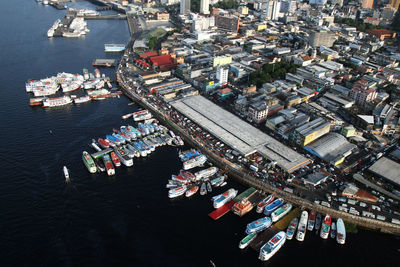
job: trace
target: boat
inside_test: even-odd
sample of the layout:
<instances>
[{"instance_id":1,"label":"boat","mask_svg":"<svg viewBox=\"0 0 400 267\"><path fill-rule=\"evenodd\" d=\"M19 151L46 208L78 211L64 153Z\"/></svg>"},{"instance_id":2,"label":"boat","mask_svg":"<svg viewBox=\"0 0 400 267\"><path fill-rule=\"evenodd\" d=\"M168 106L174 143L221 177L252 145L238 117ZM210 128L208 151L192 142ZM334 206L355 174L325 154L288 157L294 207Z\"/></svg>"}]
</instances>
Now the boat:
<instances>
[{"instance_id":1,"label":"boat","mask_svg":"<svg viewBox=\"0 0 400 267\"><path fill-rule=\"evenodd\" d=\"M219 187L223 187L228 183L225 181L223 182L219 185Z\"/></svg>"},{"instance_id":2,"label":"boat","mask_svg":"<svg viewBox=\"0 0 400 267\"><path fill-rule=\"evenodd\" d=\"M292 219L287 229L286 233L286 237L289 241L290 240L292 239L297 228L299 219L296 217Z\"/></svg>"},{"instance_id":3,"label":"boat","mask_svg":"<svg viewBox=\"0 0 400 267\"><path fill-rule=\"evenodd\" d=\"M279 250L284 244L286 240L286 237L285 232L281 231L274 236L264 245L261 247L259 257L260 260L265 261L269 260L273 255L277 253Z\"/></svg>"},{"instance_id":4,"label":"boat","mask_svg":"<svg viewBox=\"0 0 400 267\"><path fill-rule=\"evenodd\" d=\"M91 173L95 173L97 170L97 168L92 157L90 156L88 152L84 151L83 152L82 158L85 165L89 171Z\"/></svg>"},{"instance_id":5,"label":"boat","mask_svg":"<svg viewBox=\"0 0 400 267\"><path fill-rule=\"evenodd\" d=\"M184 185L181 186L173 189L170 189L168 194L169 198L174 198L182 195L186 193L187 187Z\"/></svg>"},{"instance_id":6,"label":"boat","mask_svg":"<svg viewBox=\"0 0 400 267\"><path fill-rule=\"evenodd\" d=\"M320 237L324 239L327 239L329 234L331 223L331 218L329 214L326 214L326 215L322 223L320 234Z\"/></svg>"},{"instance_id":7,"label":"boat","mask_svg":"<svg viewBox=\"0 0 400 267\"><path fill-rule=\"evenodd\" d=\"M239 244L239 248L242 249L246 248L256 237L257 235L257 233L252 233L248 235L241 240Z\"/></svg>"},{"instance_id":8,"label":"boat","mask_svg":"<svg viewBox=\"0 0 400 267\"><path fill-rule=\"evenodd\" d=\"M336 223L334 222L332 222L331 226L330 237L333 239L335 239L336 235L336 229L337 231Z\"/></svg>"},{"instance_id":9,"label":"boat","mask_svg":"<svg viewBox=\"0 0 400 267\"><path fill-rule=\"evenodd\" d=\"M206 186L207 186L207 190L208 192L212 192L212 187L209 181L207 181Z\"/></svg>"},{"instance_id":10,"label":"boat","mask_svg":"<svg viewBox=\"0 0 400 267\"><path fill-rule=\"evenodd\" d=\"M115 169L111 160L110 156L107 154L106 153L103 157L103 161L106 169L107 171L107 175L110 176L115 175Z\"/></svg>"},{"instance_id":11,"label":"boat","mask_svg":"<svg viewBox=\"0 0 400 267\"><path fill-rule=\"evenodd\" d=\"M204 155L200 155L196 157L187 161L183 162L183 168L184 170L188 170L193 168L196 167L201 166L207 161L207 157Z\"/></svg>"},{"instance_id":12,"label":"boat","mask_svg":"<svg viewBox=\"0 0 400 267\"><path fill-rule=\"evenodd\" d=\"M101 160L97 158L95 158L94 161L97 167L100 172L105 172L106 170L105 166Z\"/></svg>"},{"instance_id":13,"label":"boat","mask_svg":"<svg viewBox=\"0 0 400 267\"><path fill-rule=\"evenodd\" d=\"M94 70L95 78L100 78L101 76L99 69L95 68L97 69Z\"/></svg>"},{"instance_id":14,"label":"boat","mask_svg":"<svg viewBox=\"0 0 400 267\"><path fill-rule=\"evenodd\" d=\"M178 181L178 182L182 184L187 184L191 182L182 176L178 175L172 175L172 180Z\"/></svg>"},{"instance_id":15,"label":"boat","mask_svg":"<svg viewBox=\"0 0 400 267\"><path fill-rule=\"evenodd\" d=\"M179 152L179 158L180 158L182 162L189 160L193 158L195 158L195 157L200 155L200 152L198 150L192 149L191 150L187 150L182 152Z\"/></svg>"},{"instance_id":16,"label":"boat","mask_svg":"<svg viewBox=\"0 0 400 267\"><path fill-rule=\"evenodd\" d=\"M88 69L84 68L83 71L83 76L86 81L87 79L88 81L89 77Z\"/></svg>"},{"instance_id":17,"label":"boat","mask_svg":"<svg viewBox=\"0 0 400 267\"><path fill-rule=\"evenodd\" d=\"M96 143L94 139L92 139L92 142L90 144L91 147L95 149L95 150L99 152L103 150L96 144Z\"/></svg>"},{"instance_id":18,"label":"boat","mask_svg":"<svg viewBox=\"0 0 400 267\"><path fill-rule=\"evenodd\" d=\"M273 222L277 222L278 221L286 215L292 208L292 204L288 203L286 203L271 213L271 218Z\"/></svg>"},{"instance_id":19,"label":"boat","mask_svg":"<svg viewBox=\"0 0 400 267\"><path fill-rule=\"evenodd\" d=\"M204 195L207 194L206 184L204 182L201 184L200 191L200 195Z\"/></svg>"},{"instance_id":20,"label":"boat","mask_svg":"<svg viewBox=\"0 0 400 267\"><path fill-rule=\"evenodd\" d=\"M346 236L346 232L344 223L342 219L340 218L338 218L336 224L336 232L337 230L336 239L337 243L341 244L345 244Z\"/></svg>"},{"instance_id":21,"label":"boat","mask_svg":"<svg viewBox=\"0 0 400 267\"><path fill-rule=\"evenodd\" d=\"M111 158L113 162L116 167L120 167L121 165L121 163L118 157L114 151L113 151L110 153L111 157Z\"/></svg>"},{"instance_id":22,"label":"boat","mask_svg":"<svg viewBox=\"0 0 400 267\"><path fill-rule=\"evenodd\" d=\"M66 183L69 183L70 181L69 172L66 166L63 166L63 170L65 178Z\"/></svg>"},{"instance_id":23,"label":"boat","mask_svg":"<svg viewBox=\"0 0 400 267\"><path fill-rule=\"evenodd\" d=\"M107 140L100 138L98 138L98 142L102 148L103 147L105 149L110 147L110 142Z\"/></svg>"},{"instance_id":24,"label":"boat","mask_svg":"<svg viewBox=\"0 0 400 267\"><path fill-rule=\"evenodd\" d=\"M148 110L142 110L135 112L133 114L132 113L134 121L140 121L149 119L153 116L152 115Z\"/></svg>"},{"instance_id":25,"label":"boat","mask_svg":"<svg viewBox=\"0 0 400 267\"><path fill-rule=\"evenodd\" d=\"M185 192L185 196L188 197L189 197L195 194L199 190L199 186L196 185L190 188Z\"/></svg>"},{"instance_id":26,"label":"boat","mask_svg":"<svg viewBox=\"0 0 400 267\"><path fill-rule=\"evenodd\" d=\"M104 47L105 48L105 52L121 52L125 50L126 48L127 47L123 44L105 44Z\"/></svg>"},{"instance_id":27,"label":"boat","mask_svg":"<svg viewBox=\"0 0 400 267\"><path fill-rule=\"evenodd\" d=\"M129 113L124 115L123 114L122 119L126 119L130 118L133 114L131 113Z\"/></svg>"},{"instance_id":28,"label":"boat","mask_svg":"<svg viewBox=\"0 0 400 267\"><path fill-rule=\"evenodd\" d=\"M318 231L320 229L321 225L322 218L321 214L317 214L316 218L315 227L316 231Z\"/></svg>"},{"instance_id":29,"label":"boat","mask_svg":"<svg viewBox=\"0 0 400 267\"><path fill-rule=\"evenodd\" d=\"M268 216L275 210L284 204L284 200L281 198L275 200L269 204L265 206L264 210L264 214Z\"/></svg>"},{"instance_id":30,"label":"boat","mask_svg":"<svg viewBox=\"0 0 400 267\"><path fill-rule=\"evenodd\" d=\"M106 135L106 139L110 142L111 145L113 143L115 145L121 145L123 140L118 139L112 135Z\"/></svg>"},{"instance_id":31,"label":"boat","mask_svg":"<svg viewBox=\"0 0 400 267\"><path fill-rule=\"evenodd\" d=\"M246 198L247 199L242 199L242 200L238 202L233 205L232 210L236 215L242 216L244 215L253 209L253 206L251 202Z\"/></svg>"},{"instance_id":32,"label":"boat","mask_svg":"<svg viewBox=\"0 0 400 267\"><path fill-rule=\"evenodd\" d=\"M256 220L248 224L247 223L246 232L247 234L256 233L260 232L268 228L272 225L272 219L271 221L270 217L263 217L261 218Z\"/></svg>"},{"instance_id":33,"label":"boat","mask_svg":"<svg viewBox=\"0 0 400 267\"><path fill-rule=\"evenodd\" d=\"M297 232L296 239L301 242L304 241L308 219L308 213L305 209L304 211L302 211L299 223Z\"/></svg>"},{"instance_id":34,"label":"boat","mask_svg":"<svg viewBox=\"0 0 400 267\"><path fill-rule=\"evenodd\" d=\"M312 210L309 217L307 228L308 231L313 231L315 224L316 216L316 212L313 210Z\"/></svg>"},{"instance_id":35,"label":"boat","mask_svg":"<svg viewBox=\"0 0 400 267\"><path fill-rule=\"evenodd\" d=\"M195 173L194 174L196 178L196 180L199 180L207 178L217 173L218 169L217 167L209 167L209 168L201 170Z\"/></svg>"},{"instance_id":36,"label":"boat","mask_svg":"<svg viewBox=\"0 0 400 267\"><path fill-rule=\"evenodd\" d=\"M68 96L61 96L63 97L48 98L44 98L43 101L43 107L50 107L63 106L72 103L72 99Z\"/></svg>"},{"instance_id":37,"label":"boat","mask_svg":"<svg viewBox=\"0 0 400 267\"><path fill-rule=\"evenodd\" d=\"M42 106L43 104L43 97L38 97L40 98L31 98L29 104L31 106L40 106L38 105Z\"/></svg>"},{"instance_id":38,"label":"boat","mask_svg":"<svg viewBox=\"0 0 400 267\"><path fill-rule=\"evenodd\" d=\"M133 165L133 161L122 148L117 148L119 149L115 149L114 151L120 160L122 164L123 164L128 167L129 167Z\"/></svg>"},{"instance_id":39,"label":"boat","mask_svg":"<svg viewBox=\"0 0 400 267\"><path fill-rule=\"evenodd\" d=\"M213 202L213 207L216 209L222 206L231 200L236 197L238 191L232 188L230 189L229 189L223 193L212 198Z\"/></svg>"},{"instance_id":40,"label":"boat","mask_svg":"<svg viewBox=\"0 0 400 267\"><path fill-rule=\"evenodd\" d=\"M220 184L225 180L226 176L224 175L217 177L211 180L210 182L212 186L218 186L218 184Z\"/></svg>"},{"instance_id":41,"label":"boat","mask_svg":"<svg viewBox=\"0 0 400 267\"><path fill-rule=\"evenodd\" d=\"M90 96L86 95L87 96L84 96L77 98L74 99L74 103L77 104L83 103L87 102L91 100Z\"/></svg>"},{"instance_id":42,"label":"boat","mask_svg":"<svg viewBox=\"0 0 400 267\"><path fill-rule=\"evenodd\" d=\"M180 170L180 175L189 180L193 182L197 181L196 180L196 176L192 173L188 171L182 170ZM213 185L212 182L211 184Z\"/></svg>"},{"instance_id":43,"label":"boat","mask_svg":"<svg viewBox=\"0 0 400 267\"><path fill-rule=\"evenodd\" d=\"M264 210L265 206L266 206L271 203L274 199L275 198L272 194L268 196L261 201L257 206L256 212L258 213L262 213Z\"/></svg>"}]
</instances>

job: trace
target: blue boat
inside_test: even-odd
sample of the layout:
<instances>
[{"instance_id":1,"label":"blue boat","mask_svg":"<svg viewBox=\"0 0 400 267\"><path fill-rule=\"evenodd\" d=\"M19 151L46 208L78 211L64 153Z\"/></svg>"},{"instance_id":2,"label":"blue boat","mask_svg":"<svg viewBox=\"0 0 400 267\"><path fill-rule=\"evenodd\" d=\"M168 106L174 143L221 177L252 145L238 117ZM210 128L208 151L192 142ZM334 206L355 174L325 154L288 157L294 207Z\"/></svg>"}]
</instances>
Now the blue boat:
<instances>
[{"instance_id":1,"label":"blue boat","mask_svg":"<svg viewBox=\"0 0 400 267\"><path fill-rule=\"evenodd\" d=\"M179 156L182 162L184 162L196 157L200 155L199 151L193 149L189 151L185 151L179 154Z\"/></svg>"},{"instance_id":2,"label":"blue boat","mask_svg":"<svg viewBox=\"0 0 400 267\"><path fill-rule=\"evenodd\" d=\"M113 133L112 136L114 136L120 143L124 144L126 140L125 138L124 138L120 135L116 133Z\"/></svg>"},{"instance_id":3,"label":"blue boat","mask_svg":"<svg viewBox=\"0 0 400 267\"><path fill-rule=\"evenodd\" d=\"M263 217L261 218L256 220L248 224L246 229L246 233L249 234L254 233L258 233L266 229L272 225L272 221L270 217Z\"/></svg>"},{"instance_id":4,"label":"blue boat","mask_svg":"<svg viewBox=\"0 0 400 267\"><path fill-rule=\"evenodd\" d=\"M136 137L139 137L137 138L141 137L141 132L137 129L134 127L130 125L128 125L127 128L128 130L134 133L135 133Z\"/></svg>"},{"instance_id":5,"label":"blue boat","mask_svg":"<svg viewBox=\"0 0 400 267\"><path fill-rule=\"evenodd\" d=\"M284 200L282 198L278 198L280 199L277 199L271 203L266 206L264 210L264 214L268 216L275 210L284 204Z\"/></svg>"},{"instance_id":6,"label":"blue boat","mask_svg":"<svg viewBox=\"0 0 400 267\"><path fill-rule=\"evenodd\" d=\"M117 145L120 145L121 143L121 141L112 135L106 135L106 138L111 142Z\"/></svg>"}]
</instances>

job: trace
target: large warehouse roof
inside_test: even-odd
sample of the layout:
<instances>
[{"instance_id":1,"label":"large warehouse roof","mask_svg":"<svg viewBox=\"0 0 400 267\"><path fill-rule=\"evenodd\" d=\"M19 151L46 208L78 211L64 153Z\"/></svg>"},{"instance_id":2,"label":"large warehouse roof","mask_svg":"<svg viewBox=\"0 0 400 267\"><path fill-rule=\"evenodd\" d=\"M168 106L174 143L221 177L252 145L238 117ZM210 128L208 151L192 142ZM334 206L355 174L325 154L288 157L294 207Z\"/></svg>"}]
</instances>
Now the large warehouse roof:
<instances>
[{"instance_id":1,"label":"large warehouse roof","mask_svg":"<svg viewBox=\"0 0 400 267\"><path fill-rule=\"evenodd\" d=\"M400 164L386 157L382 157L372 165L368 170L400 186Z\"/></svg>"},{"instance_id":2,"label":"large warehouse roof","mask_svg":"<svg viewBox=\"0 0 400 267\"><path fill-rule=\"evenodd\" d=\"M336 160L350 155L352 150L357 147L356 145L349 143L345 137L337 133L330 133L312 143L305 148L309 151L328 162L336 161Z\"/></svg>"},{"instance_id":3,"label":"large warehouse roof","mask_svg":"<svg viewBox=\"0 0 400 267\"><path fill-rule=\"evenodd\" d=\"M289 172L292 172L303 166L308 164L309 160L278 141L237 117L231 113L223 109L212 102L201 96L191 96L170 103L173 107L203 128L206 129L223 142L238 151L243 155L249 155L257 151L265 157L272 161L276 161L281 168Z\"/></svg>"}]
</instances>

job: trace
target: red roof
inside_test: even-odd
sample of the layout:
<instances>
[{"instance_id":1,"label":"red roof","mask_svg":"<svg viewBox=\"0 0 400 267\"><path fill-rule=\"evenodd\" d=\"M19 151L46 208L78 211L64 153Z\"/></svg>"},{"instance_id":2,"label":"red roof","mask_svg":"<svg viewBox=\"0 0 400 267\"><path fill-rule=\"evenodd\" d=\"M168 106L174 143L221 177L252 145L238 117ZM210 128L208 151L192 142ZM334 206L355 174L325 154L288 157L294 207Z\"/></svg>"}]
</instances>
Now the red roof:
<instances>
[{"instance_id":1,"label":"red roof","mask_svg":"<svg viewBox=\"0 0 400 267\"><path fill-rule=\"evenodd\" d=\"M172 57L171 59L171 55L163 55L159 56L154 56L150 58L150 60L151 64L155 66L166 65L172 64L174 63Z\"/></svg>"},{"instance_id":2,"label":"red roof","mask_svg":"<svg viewBox=\"0 0 400 267\"><path fill-rule=\"evenodd\" d=\"M220 92L218 93L225 94L233 91L229 88L224 88L217 91Z\"/></svg>"},{"instance_id":3,"label":"red roof","mask_svg":"<svg viewBox=\"0 0 400 267\"><path fill-rule=\"evenodd\" d=\"M148 51L150 52L145 52L138 55L142 58L145 59L146 59L150 57L158 56L158 51Z\"/></svg>"}]
</instances>

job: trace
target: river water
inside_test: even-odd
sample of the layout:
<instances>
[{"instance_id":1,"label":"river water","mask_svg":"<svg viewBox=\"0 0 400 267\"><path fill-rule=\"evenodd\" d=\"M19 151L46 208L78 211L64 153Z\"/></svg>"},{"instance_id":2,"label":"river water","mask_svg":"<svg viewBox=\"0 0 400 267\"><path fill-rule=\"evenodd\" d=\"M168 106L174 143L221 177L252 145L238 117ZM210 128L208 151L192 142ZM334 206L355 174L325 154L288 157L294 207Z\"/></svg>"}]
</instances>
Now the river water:
<instances>
[{"instance_id":1,"label":"river water","mask_svg":"<svg viewBox=\"0 0 400 267\"><path fill-rule=\"evenodd\" d=\"M398 238L362 230L357 234L348 234L346 245L340 246L332 240L323 241L313 233L308 233L304 242L290 241L267 263L261 263L257 258L258 254L250 249L242 251L238 249L238 243L243 237L246 224L258 217L255 211L241 218L229 213L218 221L212 220L206 215L213 210L210 196L195 196L190 199L168 200L165 185L171 174L176 174L181 167L176 147L161 147L147 158L136 159L132 168L118 168L115 178L109 178L104 174L90 175L82 163L81 154L83 150L91 151L87 144L93 138L103 137L114 128L124 124L121 115L138 109L135 105L128 106L129 100L124 97L51 109L33 108L28 105L29 97L24 88L26 79L39 79L62 72L81 73L83 67L93 71L91 64L95 58L119 58L119 54L104 54L104 43L126 43L129 37L127 23L123 20L88 21L89 32L87 36L79 39L47 38L46 33L49 27L66 12L42 5L33 0L15 0L2 2L1 31L1 89L0 106L2 131L0 131L2 172L0 182L0 266L211 266L210 260L218 266L234 266L259 265L282 266L294 265L301 266L362 266L395 266L400 256ZM63 164L70 168L71 184L65 185L62 169ZM92 4L84 1L66 4L70 7L95 8ZM100 69L113 79L115 69ZM229 185L243 191L244 187L230 180ZM214 190L213 194L220 193L224 189Z\"/></svg>"}]
</instances>

